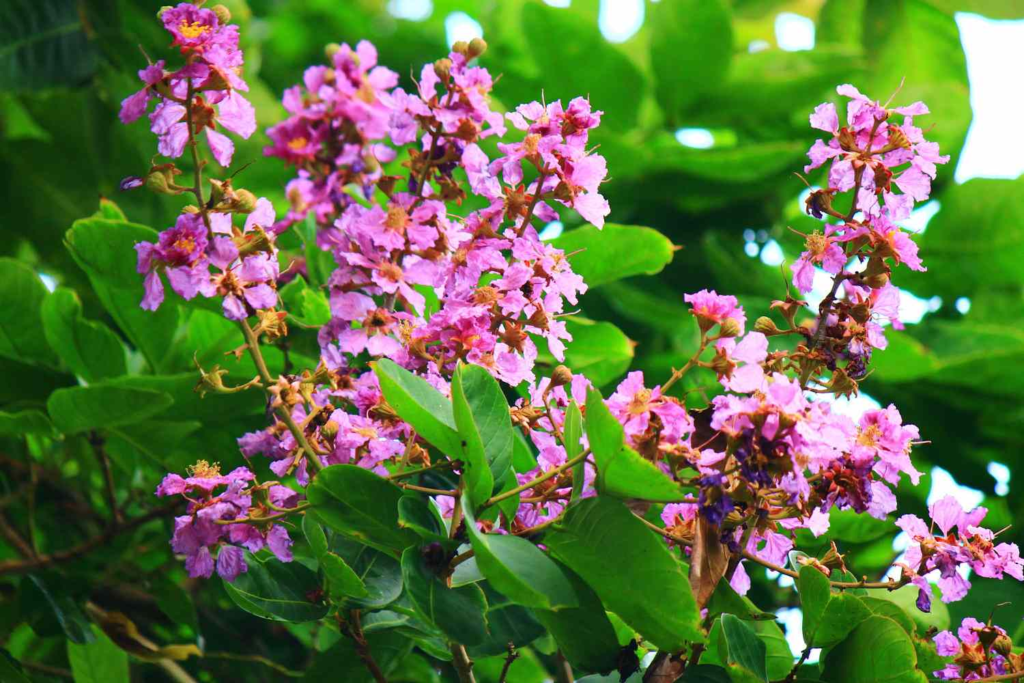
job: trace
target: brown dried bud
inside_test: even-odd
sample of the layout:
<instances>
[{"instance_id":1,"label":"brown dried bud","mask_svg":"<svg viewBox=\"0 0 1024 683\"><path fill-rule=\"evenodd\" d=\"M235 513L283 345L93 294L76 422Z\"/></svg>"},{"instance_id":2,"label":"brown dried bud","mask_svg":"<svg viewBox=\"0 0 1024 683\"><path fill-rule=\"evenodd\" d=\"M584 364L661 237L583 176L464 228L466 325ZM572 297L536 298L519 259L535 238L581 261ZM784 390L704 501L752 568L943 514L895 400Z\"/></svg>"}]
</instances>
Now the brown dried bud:
<instances>
[{"instance_id":1,"label":"brown dried bud","mask_svg":"<svg viewBox=\"0 0 1024 683\"><path fill-rule=\"evenodd\" d=\"M888 283L890 278L887 273L880 273L878 274L866 277L862 277L862 281L868 286L874 289L878 289L883 287Z\"/></svg>"},{"instance_id":2,"label":"brown dried bud","mask_svg":"<svg viewBox=\"0 0 1024 683\"><path fill-rule=\"evenodd\" d=\"M831 381L828 386L830 392L837 396L846 396L848 397L857 395L859 391L858 383L849 376L843 368L837 368L833 373Z\"/></svg>"},{"instance_id":3,"label":"brown dried bud","mask_svg":"<svg viewBox=\"0 0 1024 683\"><path fill-rule=\"evenodd\" d=\"M453 44L451 49L452 51L462 55L467 55L469 50L469 44L465 41L458 41Z\"/></svg>"},{"instance_id":4,"label":"brown dried bud","mask_svg":"<svg viewBox=\"0 0 1024 683\"><path fill-rule=\"evenodd\" d=\"M569 368L563 365L559 365L554 368L551 377L551 381L549 386L553 388L570 384L574 375Z\"/></svg>"},{"instance_id":5,"label":"brown dried bud","mask_svg":"<svg viewBox=\"0 0 1024 683\"><path fill-rule=\"evenodd\" d=\"M1005 657L1011 653L1013 648L1013 641L1006 635L1000 633L993 642L992 645L992 649Z\"/></svg>"},{"instance_id":6,"label":"brown dried bud","mask_svg":"<svg viewBox=\"0 0 1024 683\"><path fill-rule=\"evenodd\" d=\"M225 25L231 22L231 14L228 8L222 4L217 4L210 9L217 15L220 24Z\"/></svg>"},{"instance_id":7,"label":"brown dried bud","mask_svg":"<svg viewBox=\"0 0 1024 683\"><path fill-rule=\"evenodd\" d=\"M435 72L442 81L448 81L450 77L450 71L452 64L451 59L446 58L435 60L434 67Z\"/></svg>"},{"instance_id":8,"label":"brown dried bud","mask_svg":"<svg viewBox=\"0 0 1024 683\"><path fill-rule=\"evenodd\" d=\"M273 242L262 226L256 225L251 232L236 236L234 239L235 244L239 252L239 256L243 258L258 252L262 252L273 253Z\"/></svg>"},{"instance_id":9,"label":"brown dried bud","mask_svg":"<svg viewBox=\"0 0 1024 683\"><path fill-rule=\"evenodd\" d=\"M327 423L320 427L320 432L321 436L329 440L333 440L336 436L339 430L339 427L337 423L329 420Z\"/></svg>"},{"instance_id":10,"label":"brown dried bud","mask_svg":"<svg viewBox=\"0 0 1024 683\"><path fill-rule=\"evenodd\" d=\"M286 322L287 313L283 311L276 311L272 309L257 310L257 316L259 319L258 327L263 334L271 341L288 335L288 328Z\"/></svg>"},{"instance_id":11,"label":"brown dried bud","mask_svg":"<svg viewBox=\"0 0 1024 683\"><path fill-rule=\"evenodd\" d=\"M248 214L255 210L257 205L257 199L253 193L244 189L240 189L235 192L235 198L232 204L232 211L236 213Z\"/></svg>"}]
</instances>

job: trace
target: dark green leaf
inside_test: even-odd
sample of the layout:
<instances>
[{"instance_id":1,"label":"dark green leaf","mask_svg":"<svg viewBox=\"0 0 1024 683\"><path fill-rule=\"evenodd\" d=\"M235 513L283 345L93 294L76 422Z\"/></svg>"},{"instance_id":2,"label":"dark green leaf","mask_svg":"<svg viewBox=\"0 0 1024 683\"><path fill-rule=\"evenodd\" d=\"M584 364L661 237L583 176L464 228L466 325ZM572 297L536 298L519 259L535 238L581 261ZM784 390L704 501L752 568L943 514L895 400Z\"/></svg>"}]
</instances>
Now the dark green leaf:
<instances>
[{"instance_id":1,"label":"dark green leaf","mask_svg":"<svg viewBox=\"0 0 1024 683\"><path fill-rule=\"evenodd\" d=\"M38 89L48 86L83 84L92 74L98 63L98 51L87 36L87 24L97 17L86 17L86 3L65 2L60 0L12 0L0 9L0 83L0 90Z\"/></svg>"},{"instance_id":2,"label":"dark green leaf","mask_svg":"<svg viewBox=\"0 0 1024 683\"><path fill-rule=\"evenodd\" d=\"M65 434L72 434L93 429L114 427L139 422L160 413L173 404L172 396L161 392L110 385L94 385L61 389L52 393L47 403L47 409L56 427Z\"/></svg>"},{"instance_id":3,"label":"dark green leaf","mask_svg":"<svg viewBox=\"0 0 1024 683\"><path fill-rule=\"evenodd\" d=\"M42 575L30 574L27 581L23 583L20 598L22 605L29 608L23 613L30 614L29 622L33 629L41 635L51 635L45 623L50 617L55 618L56 623L71 642L81 644L93 642L95 637L88 622L72 596L64 590L64 586L57 576L50 576L45 579Z\"/></svg>"},{"instance_id":4,"label":"dark green leaf","mask_svg":"<svg viewBox=\"0 0 1024 683\"><path fill-rule=\"evenodd\" d=\"M629 367L634 355L634 343L617 327L609 323L593 321L576 317L571 317L566 320L567 329L574 339L566 345L565 356L565 364L575 372L581 373L597 386L605 385L621 376ZM553 366L558 362L549 352L545 343L540 342L538 361Z\"/></svg>"},{"instance_id":5,"label":"dark green leaf","mask_svg":"<svg viewBox=\"0 0 1024 683\"><path fill-rule=\"evenodd\" d=\"M419 548L411 547L405 550L402 556L402 576L409 596L423 615L455 641L470 646L484 642L487 636L487 624L484 614L487 609L487 603L480 587L475 584L450 589L435 571L427 565L424 557Z\"/></svg>"},{"instance_id":6,"label":"dark green leaf","mask_svg":"<svg viewBox=\"0 0 1024 683\"><path fill-rule=\"evenodd\" d=\"M448 538L440 516L429 500L420 495L406 494L399 499L398 506L398 525L405 529L409 529L425 539L433 541L442 541Z\"/></svg>"},{"instance_id":7,"label":"dark green leaf","mask_svg":"<svg viewBox=\"0 0 1024 683\"><path fill-rule=\"evenodd\" d=\"M414 428L420 436L450 457L459 458L462 454L461 440L458 433L451 403L424 379L411 373L388 359L380 359L373 364L373 369L379 380L384 397L397 414Z\"/></svg>"},{"instance_id":8,"label":"dark green leaf","mask_svg":"<svg viewBox=\"0 0 1024 683\"><path fill-rule=\"evenodd\" d=\"M875 591L874 597L891 602L897 605L914 620L917 626L917 630L922 633L930 628L940 631L949 629L951 622L949 609L945 603L939 600L932 600L931 611L926 613L919 610L916 605L919 589L915 586L904 586L894 591Z\"/></svg>"},{"instance_id":9,"label":"dark green leaf","mask_svg":"<svg viewBox=\"0 0 1024 683\"><path fill-rule=\"evenodd\" d=\"M643 274L652 275L660 272L671 261L676 248L668 238L650 227L613 224L609 223L601 230L589 225L566 232L553 241L553 245L568 254L573 271L582 277L590 289L620 279Z\"/></svg>"},{"instance_id":10,"label":"dark green leaf","mask_svg":"<svg viewBox=\"0 0 1024 683\"><path fill-rule=\"evenodd\" d=\"M560 650L573 667L589 671L605 672L617 667L619 647L615 631L597 594L578 576L568 568L562 567L578 599L578 606L555 611L547 610L535 610L537 617L556 641Z\"/></svg>"},{"instance_id":11,"label":"dark green leaf","mask_svg":"<svg viewBox=\"0 0 1024 683\"><path fill-rule=\"evenodd\" d=\"M644 459L625 443L622 425L611 413L605 404L601 395L595 388L588 392L586 428L588 439L596 461L597 469L596 487L598 491L624 498L640 498L651 501L668 502L683 500L684 494L681 488L651 462Z\"/></svg>"},{"instance_id":12,"label":"dark green leaf","mask_svg":"<svg viewBox=\"0 0 1024 683\"><path fill-rule=\"evenodd\" d=\"M263 564L246 552L247 571L239 575L233 583L222 581L229 596L242 609L261 618L278 621L297 622L315 621L324 617L329 610L326 604L314 601L320 585L317 575L297 562L283 563L273 558Z\"/></svg>"},{"instance_id":13,"label":"dark green leaf","mask_svg":"<svg viewBox=\"0 0 1024 683\"><path fill-rule=\"evenodd\" d=\"M42 319L46 338L51 348L56 350L62 361L77 375L89 382L93 382L126 374L125 350L115 333L101 323L85 320L82 315L82 305L74 291L61 287L47 296L42 305Z\"/></svg>"},{"instance_id":14,"label":"dark green leaf","mask_svg":"<svg viewBox=\"0 0 1024 683\"><path fill-rule=\"evenodd\" d=\"M613 499L599 496L578 501L569 508L563 522L546 535L544 542L555 556L583 578L601 598L606 606L660 648L677 651L687 643L704 639L699 627L700 618L684 567L672 556L663 540L654 534L621 503ZM588 422L592 415L588 407Z\"/></svg>"},{"instance_id":15,"label":"dark green leaf","mask_svg":"<svg viewBox=\"0 0 1024 683\"><path fill-rule=\"evenodd\" d=\"M0 355L23 362L38 363L54 366L58 361L45 336L40 306L47 295L47 289L37 274L25 264L8 258L0 258L0 298L4 303L4 315L0 317Z\"/></svg>"},{"instance_id":16,"label":"dark green leaf","mask_svg":"<svg viewBox=\"0 0 1024 683\"><path fill-rule=\"evenodd\" d=\"M329 543L330 552L340 557L355 573L368 593L365 597L351 596L347 602L357 607L364 607L368 609L378 609L388 606L398 599L402 592L403 585L401 568L398 561L390 555L335 534Z\"/></svg>"},{"instance_id":17,"label":"dark green leaf","mask_svg":"<svg viewBox=\"0 0 1024 683\"><path fill-rule=\"evenodd\" d=\"M928 679L924 673L916 669L917 653L910 637L893 619L873 614L861 622L848 636L829 651L822 665L822 679L828 683L878 683L882 681L889 683L925 683Z\"/></svg>"},{"instance_id":18,"label":"dark green leaf","mask_svg":"<svg viewBox=\"0 0 1024 683\"><path fill-rule=\"evenodd\" d=\"M46 414L38 410L25 410L17 412L0 411L0 435L10 435L15 436L25 434L40 434L49 435L54 433L53 426Z\"/></svg>"},{"instance_id":19,"label":"dark green leaf","mask_svg":"<svg viewBox=\"0 0 1024 683\"><path fill-rule=\"evenodd\" d=\"M129 666L127 653L116 645L101 632L96 632L94 641L86 644L78 644L68 640L67 653L75 683L129 683Z\"/></svg>"},{"instance_id":20,"label":"dark green leaf","mask_svg":"<svg viewBox=\"0 0 1024 683\"><path fill-rule=\"evenodd\" d=\"M728 646L728 661L746 669L760 680L767 682L767 653L765 643L760 640L755 632L743 621L734 615L724 613L721 618L722 624L722 630Z\"/></svg>"},{"instance_id":21,"label":"dark green leaf","mask_svg":"<svg viewBox=\"0 0 1024 683\"><path fill-rule=\"evenodd\" d=\"M338 532L379 549L397 554L417 540L416 534L398 525L398 502L402 495L401 489L370 471L354 465L333 465L320 471L307 488L307 496L317 516L330 527Z\"/></svg>"},{"instance_id":22,"label":"dark green leaf","mask_svg":"<svg viewBox=\"0 0 1024 683\"><path fill-rule=\"evenodd\" d=\"M582 414L575 400L571 399L564 418L563 433L567 460L571 460L581 454L583 450L582 440L583 430L583 421ZM571 500L575 500L580 497L585 483L585 462L581 461L571 469L573 485Z\"/></svg>"},{"instance_id":23,"label":"dark green leaf","mask_svg":"<svg viewBox=\"0 0 1024 683\"><path fill-rule=\"evenodd\" d=\"M686 667L682 677L679 679L679 683L732 683L732 680L726 670L718 666L703 664L697 664L699 665Z\"/></svg>"},{"instance_id":24,"label":"dark green leaf","mask_svg":"<svg viewBox=\"0 0 1024 683\"><path fill-rule=\"evenodd\" d=\"M577 597L568 578L555 562L528 540L514 535L488 534L479 531L476 522L464 496L463 507L467 529L479 569L495 589L524 606L547 610L557 610L578 605Z\"/></svg>"}]
</instances>

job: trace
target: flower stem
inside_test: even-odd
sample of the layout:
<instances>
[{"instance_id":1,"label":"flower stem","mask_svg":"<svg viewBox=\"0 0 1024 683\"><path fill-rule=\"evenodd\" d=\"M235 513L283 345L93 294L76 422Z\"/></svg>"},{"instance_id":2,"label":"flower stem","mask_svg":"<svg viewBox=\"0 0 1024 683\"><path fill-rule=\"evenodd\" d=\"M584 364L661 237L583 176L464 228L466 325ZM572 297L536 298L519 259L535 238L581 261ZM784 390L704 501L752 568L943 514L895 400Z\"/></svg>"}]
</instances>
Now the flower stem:
<instances>
[{"instance_id":1,"label":"flower stem","mask_svg":"<svg viewBox=\"0 0 1024 683\"><path fill-rule=\"evenodd\" d=\"M575 465L585 460L590 454L589 449L579 455L567 461L561 465L526 483L509 491L493 496L486 501L480 508L483 509L516 495L554 477L571 468Z\"/></svg>"}]
</instances>

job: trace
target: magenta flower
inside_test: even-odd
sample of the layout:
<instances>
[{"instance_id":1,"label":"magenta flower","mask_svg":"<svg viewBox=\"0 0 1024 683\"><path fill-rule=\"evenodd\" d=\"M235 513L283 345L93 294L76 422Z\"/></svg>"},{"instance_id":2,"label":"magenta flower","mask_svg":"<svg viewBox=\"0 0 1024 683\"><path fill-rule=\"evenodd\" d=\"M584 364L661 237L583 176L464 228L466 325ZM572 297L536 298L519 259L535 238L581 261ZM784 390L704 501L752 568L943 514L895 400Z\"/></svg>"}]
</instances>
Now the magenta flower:
<instances>
[{"instance_id":1,"label":"magenta flower","mask_svg":"<svg viewBox=\"0 0 1024 683\"><path fill-rule=\"evenodd\" d=\"M685 302L691 304L691 313L697 318L702 330L707 331L716 325L723 325L726 321L731 320L735 322L739 329L738 335L742 335L745 327L746 319L743 309L738 303L736 297L729 295L718 295L715 291L705 289L693 294L687 294L683 297Z\"/></svg>"}]
</instances>

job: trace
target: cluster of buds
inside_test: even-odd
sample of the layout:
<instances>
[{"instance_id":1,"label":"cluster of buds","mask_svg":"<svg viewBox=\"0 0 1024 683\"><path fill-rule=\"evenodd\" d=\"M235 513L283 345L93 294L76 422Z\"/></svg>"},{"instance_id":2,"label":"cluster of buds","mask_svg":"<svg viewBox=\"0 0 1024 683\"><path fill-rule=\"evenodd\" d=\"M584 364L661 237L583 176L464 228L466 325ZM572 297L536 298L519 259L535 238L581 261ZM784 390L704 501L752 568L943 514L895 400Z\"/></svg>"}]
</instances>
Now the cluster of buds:
<instances>
[{"instance_id":1,"label":"cluster of buds","mask_svg":"<svg viewBox=\"0 0 1024 683\"><path fill-rule=\"evenodd\" d=\"M983 623L968 616L962 622L955 635L949 631L941 631L934 638L938 654L944 657L953 657L953 661L932 674L940 680L970 681L999 676L1006 680L1010 679L1009 674L1018 673L1024 674L1024 655L1014 652L1013 642L1004 629L989 623Z\"/></svg>"}]
</instances>

